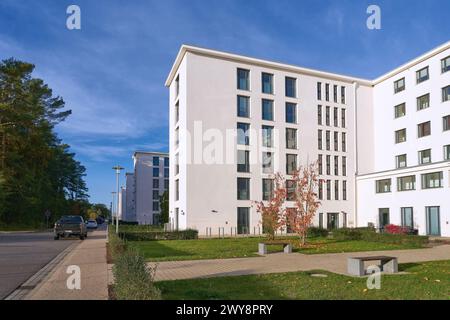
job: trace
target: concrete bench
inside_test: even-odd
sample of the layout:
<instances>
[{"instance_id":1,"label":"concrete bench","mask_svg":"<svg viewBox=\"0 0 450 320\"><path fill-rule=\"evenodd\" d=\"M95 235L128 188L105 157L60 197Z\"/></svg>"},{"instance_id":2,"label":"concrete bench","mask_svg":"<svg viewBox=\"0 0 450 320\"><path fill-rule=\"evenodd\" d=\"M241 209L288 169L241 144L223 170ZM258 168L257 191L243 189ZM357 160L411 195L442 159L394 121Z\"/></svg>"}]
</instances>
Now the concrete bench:
<instances>
[{"instance_id":1,"label":"concrete bench","mask_svg":"<svg viewBox=\"0 0 450 320\"><path fill-rule=\"evenodd\" d=\"M286 253L292 253L292 244L288 242L263 242L258 244L258 254L262 255L266 255L268 253L267 250L267 246L270 245L279 245L283 246L283 252Z\"/></svg>"},{"instance_id":2,"label":"concrete bench","mask_svg":"<svg viewBox=\"0 0 450 320\"><path fill-rule=\"evenodd\" d=\"M382 272L389 273L398 273L398 262L396 257L384 256L367 256L365 257L354 257L348 258L348 265L347 272L351 275L359 276L363 276L367 274L364 265L364 261L380 261L381 263L379 266Z\"/></svg>"}]
</instances>

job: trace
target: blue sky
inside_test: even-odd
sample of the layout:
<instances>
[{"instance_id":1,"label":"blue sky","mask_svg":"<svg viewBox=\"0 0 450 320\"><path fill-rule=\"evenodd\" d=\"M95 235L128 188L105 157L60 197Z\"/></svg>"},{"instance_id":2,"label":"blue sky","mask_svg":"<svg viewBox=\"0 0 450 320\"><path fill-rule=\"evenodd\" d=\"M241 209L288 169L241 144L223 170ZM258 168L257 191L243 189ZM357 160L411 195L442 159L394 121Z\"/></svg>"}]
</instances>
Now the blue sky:
<instances>
[{"instance_id":1,"label":"blue sky","mask_svg":"<svg viewBox=\"0 0 450 320\"><path fill-rule=\"evenodd\" d=\"M164 86L164 82L181 44L190 44L323 70L366 78L374 78L427 51L449 40L450 30L450 2L446 0L413 1L395 0L384 1L344 0L327 1L273 0L188 0L158 0L134 1L102 0L90 1L70 0L0 0L0 59L14 57L36 64L35 75L44 79L57 95L61 95L74 114L57 127L58 134L69 144L87 169L91 201L109 203L115 180L112 165L119 163L130 171L132 167L132 154L134 150L168 151L168 91ZM366 10L369 4L379 5L382 13L382 29L374 31L366 28ZM81 7L81 30L70 31L66 27L66 7L75 3Z\"/></svg>"}]
</instances>

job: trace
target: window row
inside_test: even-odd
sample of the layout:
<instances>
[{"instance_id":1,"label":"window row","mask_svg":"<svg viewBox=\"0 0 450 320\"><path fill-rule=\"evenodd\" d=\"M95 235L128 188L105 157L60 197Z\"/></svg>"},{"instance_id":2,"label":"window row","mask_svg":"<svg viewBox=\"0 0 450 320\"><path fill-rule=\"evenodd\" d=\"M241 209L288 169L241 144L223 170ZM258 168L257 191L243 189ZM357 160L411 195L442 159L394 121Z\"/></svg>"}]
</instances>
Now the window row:
<instances>
[{"instance_id":1,"label":"window row","mask_svg":"<svg viewBox=\"0 0 450 320\"><path fill-rule=\"evenodd\" d=\"M418 164L420 165L427 164L432 162L431 153L431 149L426 149L418 151ZM404 168L408 166L407 161L407 156L406 154L396 155L396 168ZM444 160L450 160L450 145L447 145L443 147L444 151Z\"/></svg>"},{"instance_id":2,"label":"window row","mask_svg":"<svg viewBox=\"0 0 450 320\"><path fill-rule=\"evenodd\" d=\"M339 132L337 131L332 132L326 129L325 134L325 149L328 151L332 150L331 149L331 135L333 132L333 150L335 151L339 151ZM345 152L347 151L346 144L347 137L345 132L341 132L341 142L341 146L340 151ZM319 129L318 132L318 148L319 150L323 150L323 130Z\"/></svg>"},{"instance_id":3,"label":"window row","mask_svg":"<svg viewBox=\"0 0 450 320\"><path fill-rule=\"evenodd\" d=\"M416 84L419 84L429 79L430 78L429 71L429 66L420 69L416 71ZM394 93L397 93L406 90L405 79L404 77L395 81L394 82ZM441 60L441 72L444 73L450 70L450 56L447 57ZM444 100L442 101L446 101L448 100Z\"/></svg>"},{"instance_id":4,"label":"window row","mask_svg":"<svg viewBox=\"0 0 450 320\"><path fill-rule=\"evenodd\" d=\"M250 91L250 70L238 68L237 71L237 89L241 90ZM269 94L274 94L274 75L270 73L262 72L261 75L261 85L262 93ZM297 97L297 79L292 77L285 77L285 96L295 98Z\"/></svg>"},{"instance_id":5,"label":"window row","mask_svg":"<svg viewBox=\"0 0 450 320\"><path fill-rule=\"evenodd\" d=\"M331 162L332 156L330 155L325 155L319 154L318 159L318 171L319 175L330 175L334 174L335 176L339 176L339 156L333 156L333 172L332 174L331 167ZM341 157L341 170L340 172L342 176L347 176L347 158L348 157L345 156ZM324 163L325 165L325 171L324 168ZM325 162L324 160L325 157Z\"/></svg>"},{"instance_id":6,"label":"window row","mask_svg":"<svg viewBox=\"0 0 450 320\"><path fill-rule=\"evenodd\" d=\"M342 198L340 198L340 185L341 181L339 180L335 180L334 183L333 182L332 180L319 180L318 187L318 196L319 200L325 200L325 196L327 201L328 200L347 200L347 181L345 180L342 181ZM332 182L335 188L332 191ZM334 198L333 196L334 193Z\"/></svg>"},{"instance_id":7,"label":"window row","mask_svg":"<svg viewBox=\"0 0 450 320\"><path fill-rule=\"evenodd\" d=\"M241 95L237 95L237 116L239 117L250 118L250 97ZM261 99L261 109L262 119L269 121L274 121L274 101L267 99ZM297 124L297 104L293 103L285 103L285 122L290 123Z\"/></svg>"},{"instance_id":8,"label":"window row","mask_svg":"<svg viewBox=\"0 0 450 320\"><path fill-rule=\"evenodd\" d=\"M333 94L333 102L338 103L338 101L342 104L346 104L346 87L344 86L340 86L340 92L338 93L339 89L339 85L334 85L332 86ZM325 83L325 101L330 101L330 92L331 86L329 83ZM323 87L321 82L317 82L317 100L321 101L322 99L322 87Z\"/></svg>"},{"instance_id":9,"label":"window row","mask_svg":"<svg viewBox=\"0 0 450 320\"><path fill-rule=\"evenodd\" d=\"M430 106L430 93L426 94L416 98L416 105L417 111L423 110L429 108ZM401 103L401 104L394 106L394 112L395 118L399 118L405 116L406 114L406 103ZM443 88L443 101L446 101L450 99L450 86ZM444 96L444 89L446 90Z\"/></svg>"},{"instance_id":10,"label":"window row","mask_svg":"<svg viewBox=\"0 0 450 320\"><path fill-rule=\"evenodd\" d=\"M153 189L159 189L160 187L160 180L158 179L153 179L152 183ZM164 181L164 189L167 190L169 189L169 181L170 180L166 179ZM158 190L154 190L153 192L157 191Z\"/></svg>"},{"instance_id":11,"label":"window row","mask_svg":"<svg viewBox=\"0 0 450 320\"><path fill-rule=\"evenodd\" d=\"M331 107L326 105L325 110L325 125L327 126L331 126ZM333 109L333 124L335 127L339 127L339 108L335 107ZM318 105L317 111L318 121L318 125L322 125L324 124L323 119L323 109L322 105ZM346 128L346 109L341 109L340 112L340 123L342 128Z\"/></svg>"},{"instance_id":12,"label":"window row","mask_svg":"<svg viewBox=\"0 0 450 320\"><path fill-rule=\"evenodd\" d=\"M250 173L250 151L244 150L237 150L237 172L244 173ZM262 152L262 173L269 174L274 174L274 152ZM298 168L297 162L298 163L296 154L286 154L286 175L293 175Z\"/></svg>"},{"instance_id":13,"label":"window row","mask_svg":"<svg viewBox=\"0 0 450 320\"><path fill-rule=\"evenodd\" d=\"M160 175L160 169L156 167L153 167L153 173L152 171L153 177L159 177ZM168 178L169 176L169 168L164 168L164 177Z\"/></svg>"},{"instance_id":14,"label":"window row","mask_svg":"<svg viewBox=\"0 0 450 320\"><path fill-rule=\"evenodd\" d=\"M431 121L426 121L428 122L421 123L417 125L417 137L419 138L431 135ZM406 128L405 128L395 131L395 143L402 143L406 141L407 137L406 132ZM443 131L447 131L450 130L450 115L443 117Z\"/></svg>"},{"instance_id":15,"label":"window row","mask_svg":"<svg viewBox=\"0 0 450 320\"><path fill-rule=\"evenodd\" d=\"M152 160L153 167L154 166L159 167L160 163L160 157L158 156L154 156ZM168 157L164 157L164 167L169 167L169 159Z\"/></svg>"},{"instance_id":16,"label":"window row","mask_svg":"<svg viewBox=\"0 0 450 320\"><path fill-rule=\"evenodd\" d=\"M443 187L443 171L439 172L435 172L431 173L421 174L421 188L424 189L440 188ZM397 191L407 191L416 190L416 175L411 175L407 176L397 177ZM392 178L379 180L375 181L376 187L376 193L391 193Z\"/></svg>"},{"instance_id":17,"label":"window row","mask_svg":"<svg viewBox=\"0 0 450 320\"><path fill-rule=\"evenodd\" d=\"M426 233L428 235L440 236L440 206L426 206L425 209ZM414 221L414 207L400 207L400 216L401 226L411 228L415 228ZM390 208L378 208L378 225L380 229L383 229L385 226L390 224Z\"/></svg>"}]
</instances>

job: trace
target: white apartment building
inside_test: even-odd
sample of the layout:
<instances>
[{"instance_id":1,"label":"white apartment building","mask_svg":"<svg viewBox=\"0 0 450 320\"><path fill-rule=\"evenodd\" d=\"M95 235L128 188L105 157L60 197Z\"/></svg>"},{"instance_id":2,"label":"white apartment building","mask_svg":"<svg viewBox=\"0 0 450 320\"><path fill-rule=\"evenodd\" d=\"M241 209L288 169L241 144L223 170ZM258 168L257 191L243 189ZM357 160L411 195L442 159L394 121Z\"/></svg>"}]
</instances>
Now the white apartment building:
<instances>
[{"instance_id":1,"label":"white apartment building","mask_svg":"<svg viewBox=\"0 0 450 320\"><path fill-rule=\"evenodd\" d=\"M136 220L135 201L135 181L134 174L132 173L126 173L126 193L125 197L126 201L125 216L124 221L138 221Z\"/></svg>"},{"instance_id":2,"label":"white apartment building","mask_svg":"<svg viewBox=\"0 0 450 320\"><path fill-rule=\"evenodd\" d=\"M160 215L160 202L159 198L164 192L168 190L169 184L169 158L167 153L137 151L133 154L134 166L134 172L127 180L127 191L130 187L133 192L131 203L128 205L132 207L134 202L134 219L128 221L136 221L140 224L158 224Z\"/></svg>"},{"instance_id":3,"label":"white apartment building","mask_svg":"<svg viewBox=\"0 0 450 320\"><path fill-rule=\"evenodd\" d=\"M260 233L261 216L256 212L254 201L266 200L270 194L272 173L280 172L289 180L291 172L300 165L318 161L320 177L323 181L318 190L321 206L316 217L315 225L331 228L366 226L370 223L378 227L391 223L418 228L420 234L450 236L450 201L444 197L450 195L450 42L372 81L190 46L182 45L165 85L170 88L170 161L173 167L170 171L170 218L174 229L195 228L202 234Z\"/></svg>"}]
</instances>

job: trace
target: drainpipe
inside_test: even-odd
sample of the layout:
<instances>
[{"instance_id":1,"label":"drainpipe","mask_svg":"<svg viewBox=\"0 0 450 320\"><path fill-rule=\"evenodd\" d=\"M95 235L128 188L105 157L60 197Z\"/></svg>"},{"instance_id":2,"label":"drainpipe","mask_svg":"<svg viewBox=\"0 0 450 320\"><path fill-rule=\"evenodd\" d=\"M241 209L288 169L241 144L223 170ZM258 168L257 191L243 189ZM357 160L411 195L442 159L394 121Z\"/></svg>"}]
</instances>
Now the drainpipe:
<instances>
[{"instance_id":1,"label":"drainpipe","mask_svg":"<svg viewBox=\"0 0 450 320\"><path fill-rule=\"evenodd\" d=\"M353 82L353 99L354 117L353 122L354 120L354 137L353 141L354 147L354 165L355 169L354 184L354 194L355 198L354 205L354 227L358 226L357 216L358 202L357 177L359 173L358 164L358 128L357 115L358 111L357 102L357 92L358 84L355 82Z\"/></svg>"}]
</instances>

